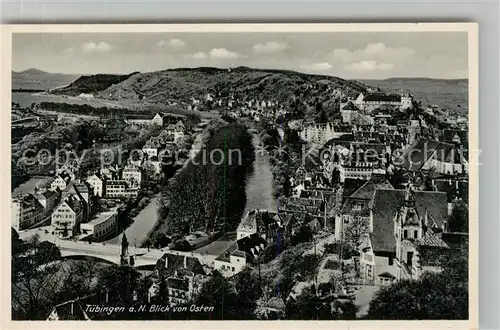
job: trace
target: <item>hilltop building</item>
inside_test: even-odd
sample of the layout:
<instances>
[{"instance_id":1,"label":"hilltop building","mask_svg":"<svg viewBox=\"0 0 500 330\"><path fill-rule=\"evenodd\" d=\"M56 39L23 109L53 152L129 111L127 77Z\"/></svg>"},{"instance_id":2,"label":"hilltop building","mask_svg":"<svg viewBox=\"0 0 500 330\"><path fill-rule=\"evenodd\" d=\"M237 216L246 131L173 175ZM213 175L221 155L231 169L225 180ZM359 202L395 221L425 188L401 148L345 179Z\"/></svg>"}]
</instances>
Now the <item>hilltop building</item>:
<instances>
[{"instance_id":1,"label":"hilltop building","mask_svg":"<svg viewBox=\"0 0 500 330\"><path fill-rule=\"evenodd\" d=\"M367 94L360 93L359 95L353 102L363 113L368 114L377 109L383 106L391 106L400 111L413 108L413 97L408 94L398 95L400 94L365 93ZM344 104L341 104L341 109L343 108Z\"/></svg>"}]
</instances>

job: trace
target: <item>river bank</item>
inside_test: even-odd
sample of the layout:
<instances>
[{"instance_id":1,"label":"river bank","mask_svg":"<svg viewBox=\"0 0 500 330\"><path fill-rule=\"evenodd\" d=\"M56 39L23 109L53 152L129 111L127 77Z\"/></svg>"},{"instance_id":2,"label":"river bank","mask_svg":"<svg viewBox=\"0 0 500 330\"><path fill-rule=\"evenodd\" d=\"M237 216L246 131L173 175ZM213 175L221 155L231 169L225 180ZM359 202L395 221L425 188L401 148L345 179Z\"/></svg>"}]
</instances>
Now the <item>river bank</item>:
<instances>
[{"instance_id":1,"label":"river bank","mask_svg":"<svg viewBox=\"0 0 500 330\"><path fill-rule=\"evenodd\" d=\"M133 222L124 232L126 234L127 238L131 245L141 246L148 238L150 232L154 227L156 223L157 217L157 206L159 198L159 194L157 194L151 198L148 205L143 209L140 212L137 216L133 218ZM108 243L115 244L120 243L123 235L123 232L118 235L104 242Z\"/></svg>"},{"instance_id":2,"label":"river bank","mask_svg":"<svg viewBox=\"0 0 500 330\"><path fill-rule=\"evenodd\" d=\"M271 212L277 212L277 203L274 197L273 176L267 152L263 149L260 137L257 133L250 129L248 133L252 134L252 141L255 151L255 159L253 163L253 169L247 178L246 187L246 200L245 213L250 210L256 209L267 210Z\"/></svg>"}]
</instances>

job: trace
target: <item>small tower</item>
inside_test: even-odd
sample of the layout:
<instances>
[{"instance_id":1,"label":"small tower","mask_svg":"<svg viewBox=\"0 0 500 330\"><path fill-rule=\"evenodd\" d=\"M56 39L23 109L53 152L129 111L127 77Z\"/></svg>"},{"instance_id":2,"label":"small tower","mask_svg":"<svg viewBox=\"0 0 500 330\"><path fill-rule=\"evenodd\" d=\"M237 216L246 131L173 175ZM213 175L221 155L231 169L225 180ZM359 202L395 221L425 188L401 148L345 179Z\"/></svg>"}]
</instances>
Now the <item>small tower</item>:
<instances>
[{"instance_id":1,"label":"small tower","mask_svg":"<svg viewBox=\"0 0 500 330\"><path fill-rule=\"evenodd\" d=\"M421 135L421 129L420 120L414 113L412 117L410 120L410 125L408 128L408 139L407 144L412 145L415 141L419 139Z\"/></svg>"},{"instance_id":2,"label":"small tower","mask_svg":"<svg viewBox=\"0 0 500 330\"><path fill-rule=\"evenodd\" d=\"M124 231L122 238L121 246L120 263L121 266L125 265L129 265L129 255L128 248L129 244L125 233Z\"/></svg>"}]
</instances>

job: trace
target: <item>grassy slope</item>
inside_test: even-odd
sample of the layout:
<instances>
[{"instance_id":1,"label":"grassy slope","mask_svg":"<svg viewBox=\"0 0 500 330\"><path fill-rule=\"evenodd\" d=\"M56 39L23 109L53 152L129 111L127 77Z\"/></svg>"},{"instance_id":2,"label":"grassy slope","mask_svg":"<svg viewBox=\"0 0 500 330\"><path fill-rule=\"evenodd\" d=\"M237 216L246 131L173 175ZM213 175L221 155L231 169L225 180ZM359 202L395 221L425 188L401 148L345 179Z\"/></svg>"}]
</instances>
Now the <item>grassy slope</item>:
<instances>
[{"instance_id":1,"label":"grassy slope","mask_svg":"<svg viewBox=\"0 0 500 330\"><path fill-rule=\"evenodd\" d=\"M137 74L124 81L109 88L99 94L100 97L114 99L122 98L129 99L137 99L143 95L146 102L164 104L170 101L188 102L192 96L201 99L205 97L206 93L230 90L240 97L274 100L284 103L289 102L293 96L306 90L308 85L317 84L321 86L321 90L316 93L310 93L305 96L306 99L317 97L326 101L331 98L329 91L335 88L339 88L348 92L357 93L365 88L361 83L351 82L338 78L329 76L309 75L291 71L250 69L245 67L239 67L230 71L216 68L200 68L190 69L184 68Z\"/></svg>"},{"instance_id":2,"label":"grassy slope","mask_svg":"<svg viewBox=\"0 0 500 330\"><path fill-rule=\"evenodd\" d=\"M96 93L106 89L111 86L119 83L127 79L131 76L137 73L136 72L129 74L125 75L101 74L81 76L66 87L53 91L54 93L67 95L76 96L82 93Z\"/></svg>"}]
</instances>

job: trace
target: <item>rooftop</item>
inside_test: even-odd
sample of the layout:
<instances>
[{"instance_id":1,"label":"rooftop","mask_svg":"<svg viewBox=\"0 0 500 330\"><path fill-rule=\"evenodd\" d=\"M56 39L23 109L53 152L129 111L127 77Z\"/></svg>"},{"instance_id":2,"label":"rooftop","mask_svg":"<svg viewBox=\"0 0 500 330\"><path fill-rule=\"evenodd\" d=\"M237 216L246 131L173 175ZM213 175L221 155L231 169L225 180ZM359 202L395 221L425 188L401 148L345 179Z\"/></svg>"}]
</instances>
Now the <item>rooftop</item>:
<instances>
[{"instance_id":1,"label":"rooftop","mask_svg":"<svg viewBox=\"0 0 500 330\"><path fill-rule=\"evenodd\" d=\"M386 189L376 189L369 206L373 214L373 231L371 235L372 246L374 251L385 252L394 252L396 247L394 235L394 217L404 203L406 190ZM427 213L432 222L429 227L441 228L444 222L447 218L447 198L446 193L422 191L415 191L415 206L418 213L423 216Z\"/></svg>"},{"instance_id":2,"label":"rooftop","mask_svg":"<svg viewBox=\"0 0 500 330\"><path fill-rule=\"evenodd\" d=\"M88 222L85 224L96 225L107 220L110 217L115 214L117 214L118 205L114 207L98 214Z\"/></svg>"}]
</instances>

